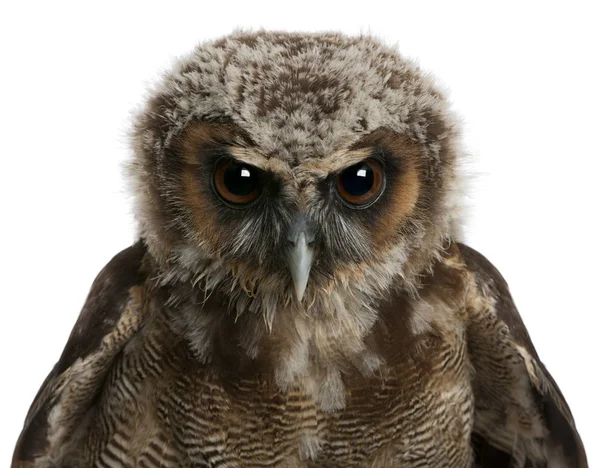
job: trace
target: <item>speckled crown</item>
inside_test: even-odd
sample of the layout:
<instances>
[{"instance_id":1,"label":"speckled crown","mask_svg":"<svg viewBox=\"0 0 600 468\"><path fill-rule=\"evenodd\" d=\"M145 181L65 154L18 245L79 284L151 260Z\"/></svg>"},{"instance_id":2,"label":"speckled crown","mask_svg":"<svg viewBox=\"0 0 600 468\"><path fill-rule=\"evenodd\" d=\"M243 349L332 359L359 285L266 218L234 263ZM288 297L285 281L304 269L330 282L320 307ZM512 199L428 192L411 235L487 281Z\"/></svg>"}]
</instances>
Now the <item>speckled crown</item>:
<instances>
[{"instance_id":1,"label":"speckled crown","mask_svg":"<svg viewBox=\"0 0 600 468\"><path fill-rule=\"evenodd\" d=\"M283 160L293 165L311 158L323 158L378 128L385 127L408 136L421 144L430 177L447 181L456 179L455 165L458 130L447 102L432 80L413 63L402 58L397 51L368 36L350 37L335 33L292 33L259 31L252 33L240 32L198 45L192 53L180 59L151 92L147 104L135 118L133 140L136 155L133 174L141 232L156 257L167 255L159 251L173 236L163 232L166 223L160 210L155 209L157 195L149 186L160 188L161 169L173 140L194 120L230 122L246 132L265 155ZM451 193L458 184L445 184L445 193L435 195L442 200L435 221L442 233L436 239L457 230L457 198ZM440 151L445 144L445 155ZM152 241L158 236L160 243Z\"/></svg>"}]
</instances>

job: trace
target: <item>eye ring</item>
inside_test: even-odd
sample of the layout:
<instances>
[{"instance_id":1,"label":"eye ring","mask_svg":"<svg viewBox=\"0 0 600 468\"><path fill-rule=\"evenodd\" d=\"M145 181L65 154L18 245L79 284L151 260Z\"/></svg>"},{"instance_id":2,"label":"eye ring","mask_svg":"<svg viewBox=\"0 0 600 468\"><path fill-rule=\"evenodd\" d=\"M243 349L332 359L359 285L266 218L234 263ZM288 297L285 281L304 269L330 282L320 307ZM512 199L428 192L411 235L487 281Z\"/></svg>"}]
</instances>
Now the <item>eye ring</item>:
<instances>
[{"instance_id":1,"label":"eye ring","mask_svg":"<svg viewBox=\"0 0 600 468\"><path fill-rule=\"evenodd\" d=\"M244 208L249 205L257 199L261 192L259 170L253 166L228 158L222 158L216 161L213 178L213 188L216 193L224 202L230 206L238 208Z\"/></svg>"},{"instance_id":2,"label":"eye ring","mask_svg":"<svg viewBox=\"0 0 600 468\"><path fill-rule=\"evenodd\" d=\"M369 207L379 199L385 187L385 174L383 166L378 160L370 159L358 163L345 169L338 174L336 180L336 186L338 194L343 201L352 208L357 209L363 209Z\"/></svg>"}]
</instances>

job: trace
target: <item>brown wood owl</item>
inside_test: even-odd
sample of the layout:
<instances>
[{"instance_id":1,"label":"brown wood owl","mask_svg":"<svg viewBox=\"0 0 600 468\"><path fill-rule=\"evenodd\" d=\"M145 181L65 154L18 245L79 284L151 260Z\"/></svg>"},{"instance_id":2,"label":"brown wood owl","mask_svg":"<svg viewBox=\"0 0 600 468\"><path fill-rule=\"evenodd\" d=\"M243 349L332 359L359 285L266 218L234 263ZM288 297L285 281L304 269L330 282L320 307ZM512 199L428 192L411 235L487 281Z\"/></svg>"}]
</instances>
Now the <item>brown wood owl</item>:
<instances>
[{"instance_id":1,"label":"brown wood owl","mask_svg":"<svg viewBox=\"0 0 600 468\"><path fill-rule=\"evenodd\" d=\"M129 168L137 202L140 241L117 255L97 277L64 351L34 401L14 453L14 467L586 467L586 455L566 402L536 353L501 275L483 256L459 242L460 134L444 96L419 69L373 38L333 34L239 33L199 46L166 75L136 119L132 138L135 156Z\"/></svg>"}]
</instances>

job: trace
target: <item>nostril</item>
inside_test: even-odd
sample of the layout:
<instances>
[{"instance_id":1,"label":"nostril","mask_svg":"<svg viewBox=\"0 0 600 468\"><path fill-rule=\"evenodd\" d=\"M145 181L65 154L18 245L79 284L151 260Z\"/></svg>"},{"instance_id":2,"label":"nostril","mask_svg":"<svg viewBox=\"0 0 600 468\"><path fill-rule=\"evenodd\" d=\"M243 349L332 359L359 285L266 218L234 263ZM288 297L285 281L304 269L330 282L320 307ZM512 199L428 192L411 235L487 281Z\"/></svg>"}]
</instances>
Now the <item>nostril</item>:
<instances>
[{"instance_id":1,"label":"nostril","mask_svg":"<svg viewBox=\"0 0 600 468\"><path fill-rule=\"evenodd\" d=\"M287 243L289 247L297 247L299 242L300 242L304 245L312 247L315 242L315 236L304 231L302 231L295 236L289 236L287 239Z\"/></svg>"},{"instance_id":2,"label":"nostril","mask_svg":"<svg viewBox=\"0 0 600 468\"><path fill-rule=\"evenodd\" d=\"M298 248L300 242L304 246L313 246L315 242L315 235L314 230L305 213L297 213L293 218L289 230L287 240L290 247Z\"/></svg>"}]
</instances>

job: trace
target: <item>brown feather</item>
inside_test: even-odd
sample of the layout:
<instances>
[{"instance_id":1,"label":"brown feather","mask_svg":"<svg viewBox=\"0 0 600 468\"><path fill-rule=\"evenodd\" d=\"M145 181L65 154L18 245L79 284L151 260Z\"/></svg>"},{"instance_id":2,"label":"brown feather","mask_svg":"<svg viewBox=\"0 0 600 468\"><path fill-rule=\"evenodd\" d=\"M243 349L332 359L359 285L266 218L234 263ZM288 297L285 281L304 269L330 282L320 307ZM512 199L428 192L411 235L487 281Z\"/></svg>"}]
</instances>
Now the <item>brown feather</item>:
<instances>
[{"instance_id":1,"label":"brown feather","mask_svg":"<svg viewBox=\"0 0 600 468\"><path fill-rule=\"evenodd\" d=\"M157 289L148 278L142 287L146 298L134 301L144 307L137 314L142 322L134 322L100 355L96 345L69 357L58 392L55 371L40 393L53 395L43 403L36 401L16 451L13 466L45 466L50 460L60 466L76 466L120 460L125 465L162 466L187 466L191 463L209 466L257 466L268 463L278 466L419 466L426 460L428 466L499 466L500 460L511 460L511 466L545 466L551 453L564 454L568 466L586 467L585 455L567 406L553 382L531 351L533 367L527 365L504 319L506 311L490 308L491 304L512 304L504 283L486 260L467 246L452 246L423 281L418 299L398 291L379 304L379 318L364 342L381 363L374 372L348 361L339 374L316 365L314 377L343 385L346 402L344 410L324 411L309 389L310 379L301 378L284 392L275 384L268 352L258 359L249 359L229 344L240 339L244 331L226 311L226 302L217 292L195 312L209 318L214 312L212 327L225 333L212 349L212 359L202 364L193 354L190 343L173 330L174 318L186 306L187 300L175 307L164 306L171 290ZM139 245L114 259L94 286L81 320L97 312L112 324L99 330L79 326L71 339L79 340L88 333L114 337L119 307L124 307L123 294L140 280L139 275L122 273L140 262L143 249ZM113 284L117 308L88 309L101 284ZM93 383L82 387L81 375L71 371L75 359L94 357L96 362L109 355L107 363L85 368L95 376L84 381ZM61 420L78 433L78 438L65 439L48 415L59 405L62 409ZM271 336L264 337L262 347L271 346L290 332L276 323ZM501 433L518 442L514 447L501 444L504 439L489 436ZM517 401L505 396L520 395ZM543 369L530 375L529 369ZM199 304L193 296L189 304Z\"/></svg>"},{"instance_id":2,"label":"brown feather","mask_svg":"<svg viewBox=\"0 0 600 468\"><path fill-rule=\"evenodd\" d=\"M14 452L13 465L17 466L40 459L44 459L52 448L48 444L50 421L50 412L58 403L65 385L68 385L70 377L69 371L77 360L82 360L100 349L104 338L114 331L121 318L124 309L128 306L133 288L145 281L145 276L141 271L141 263L146 251L143 242L139 241L133 246L124 250L114 257L98 275L92 286L80 315L75 325L65 348L59 360L42 385L32 404ZM93 394L85 397L86 404L92 404ZM88 389L86 393L95 393L96 389ZM71 408L81 414L82 408ZM98 389L102 382L98 382Z\"/></svg>"},{"instance_id":3,"label":"brown feather","mask_svg":"<svg viewBox=\"0 0 600 468\"><path fill-rule=\"evenodd\" d=\"M462 244L458 244L467 266L472 271L483 294L494 299L494 312L507 328L510 340L525 351L520 354L523 359L522 370L529 381L533 401L540 411L545 431L544 440L540 442L543 446L543 458L553 457L555 462L559 462L559 458L564 457L564 464L558 466L579 467L587 467L587 461L584 449L569 408L559 388L540 360L510 294L507 283L495 267L483 256L474 250ZM489 449L478 454L483 467L492 462L498 455L485 459ZM495 447L510 456L512 447ZM527 460L535 466L540 462L528 456Z\"/></svg>"}]
</instances>

